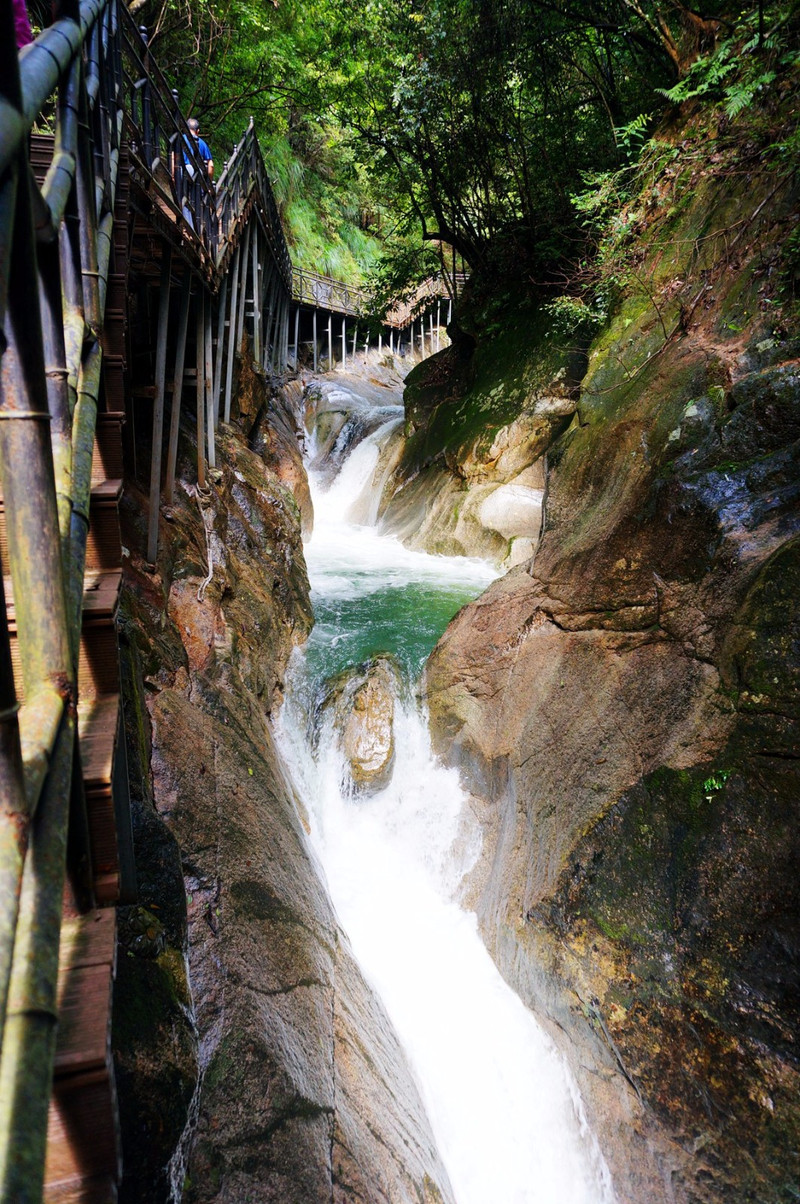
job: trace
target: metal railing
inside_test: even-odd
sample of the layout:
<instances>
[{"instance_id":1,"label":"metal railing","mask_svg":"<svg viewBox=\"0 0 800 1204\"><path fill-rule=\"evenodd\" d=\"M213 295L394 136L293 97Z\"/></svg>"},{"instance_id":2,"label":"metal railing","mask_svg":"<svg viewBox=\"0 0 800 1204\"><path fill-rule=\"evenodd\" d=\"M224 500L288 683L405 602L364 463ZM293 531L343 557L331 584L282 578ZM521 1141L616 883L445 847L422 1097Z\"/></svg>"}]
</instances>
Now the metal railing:
<instances>
[{"instance_id":1,"label":"metal railing","mask_svg":"<svg viewBox=\"0 0 800 1204\"><path fill-rule=\"evenodd\" d=\"M295 302L353 317L365 316L369 312L373 301L373 296L367 289L349 285L330 277L293 266L292 271L292 295ZM441 298L455 299L460 293L467 279L466 273L457 273L455 277L442 275L430 278L422 283L408 300L394 305L386 314L384 325L397 329L405 329L429 305Z\"/></svg>"},{"instance_id":2,"label":"metal railing","mask_svg":"<svg viewBox=\"0 0 800 1204\"><path fill-rule=\"evenodd\" d=\"M292 270L292 293L294 301L345 315L359 316L365 313L369 306L371 296L366 290L346 284L335 279L294 266Z\"/></svg>"},{"instance_id":3,"label":"metal railing","mask_svg":"<svg viewBox=\"0 0 800 1204\"><path fill-rule=\"evenodd\" d=\"M101 336L112 241L113 214L122 128L122 77L117 5L109 0L60 0L51 25L17 58L11 0L1 0L0 7L0 457L8 562L14 597L23 701L16 697L5 606L0 617L0 1011L3 1032L0 1065L0 1198L17 1201L36 1200L41 1193L57 1016L57 973L68 829L87 830L80 774L75 774L77 673L95 422L100 384ZM54 103L54 153L43 187L37 187L28 161L28 135L41 112Z\"/></svg>"},{"instance_id":4,"label":"metal railing","mask_svg":"<svg viewBox=\"0 0 800 1204\"><path fill-rule=\"evenodd\" d=\"M251 117L243 139L238 143L219 180L216 191L217 211L220 229L226 233L220 244L218 265L219 271L224 271L241 236L242 228L249 214L249 204L255 205L271 252L287 292L291 295L293 270L281 220L263 160Z\"/></svg>"},{"instance_id":5,"label":"metal railing","mask_svg":"<svg viewBox=\"0 0 800 1204\"><path fill-rule=\"evenodd\" d=\"M152 200L154 217L159 218L162 232L179 244L184 254L189 247L194 250L207 276L211 278L215 271L220 231L215 191L174 93L147 47L147 30L137 26L124 3L119 11L124 92L123 101L125 136L129 147L132 177Z\"/></svg>"}]
</instances>

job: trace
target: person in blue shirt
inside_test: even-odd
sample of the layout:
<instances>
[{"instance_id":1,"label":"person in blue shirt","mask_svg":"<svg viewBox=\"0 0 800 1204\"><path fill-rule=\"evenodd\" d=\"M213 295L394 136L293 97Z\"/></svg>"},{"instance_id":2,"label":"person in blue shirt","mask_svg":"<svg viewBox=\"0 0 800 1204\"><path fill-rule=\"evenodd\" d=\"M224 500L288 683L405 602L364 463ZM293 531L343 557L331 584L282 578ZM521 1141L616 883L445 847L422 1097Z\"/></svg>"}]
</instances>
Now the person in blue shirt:
<instances>
[{"instance_id":1,"label":"person in blue shirt","mask_svg":"<svg viewBox=\"0 0 800 1204\"><path fill-rule=\"evenodd\" d=\"M213 179L214 167L213 156L207 144L199 135L199 121L195 118L190 118L187 123L191 136L195 140L196 148L205 165L209 180ZM193 176L193 165L189 156L184 156L188 174Z\"/></svg>"}]
</instances>

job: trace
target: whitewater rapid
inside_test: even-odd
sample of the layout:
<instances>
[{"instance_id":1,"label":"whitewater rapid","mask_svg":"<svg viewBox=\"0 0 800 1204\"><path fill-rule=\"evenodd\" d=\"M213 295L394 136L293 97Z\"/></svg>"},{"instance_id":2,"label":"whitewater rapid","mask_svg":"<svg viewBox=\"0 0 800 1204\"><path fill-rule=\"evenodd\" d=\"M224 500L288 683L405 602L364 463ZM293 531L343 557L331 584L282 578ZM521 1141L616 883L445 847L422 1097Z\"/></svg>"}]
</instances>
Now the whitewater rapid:
<instances>
[{"instance_id":1,"label":"whitewater rapid","mask_svg":"<svg viewBox=\"0 0 800 1204\"><path fill-rule=\"evenodd\" d=\"M614 1196L608 1171L584 1116L579 1094L561 1056L535 1019L501 977L480 939L475 918L457 904L458 885L479 853L479 835L456 771L440 765L432 754L426 720L409 687L396 706L394 777L386 789L370 797L351 798L340 787L344 769L330 728L311 741L308 721L320 680L372 652L392 652L412 679L450 615L491 581L495 572L483 562L413 553L374 528L352 525L347 514L371 481L381 446L402 417L388 407L383 424L353 449L328 489L311 473L316 530L305 550L317 621L307 652L295 654L279 734L297 789L309 808L312 841L325 873L336 911L363 971L381 997L413 1067L458 1204L612 1204ZM426 623L433 612L438 631Z\"/></svg>"}]
</instances>

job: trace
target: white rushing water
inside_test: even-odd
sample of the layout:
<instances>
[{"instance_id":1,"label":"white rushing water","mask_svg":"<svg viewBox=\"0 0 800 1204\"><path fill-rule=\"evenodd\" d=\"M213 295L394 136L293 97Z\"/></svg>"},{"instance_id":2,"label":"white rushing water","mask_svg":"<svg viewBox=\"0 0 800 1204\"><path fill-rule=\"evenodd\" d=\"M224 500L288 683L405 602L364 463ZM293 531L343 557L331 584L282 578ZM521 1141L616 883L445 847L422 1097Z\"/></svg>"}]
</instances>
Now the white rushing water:
<instances>
[{"instance_id":1,"label":"white rushing water","mask_svg":"<svg viewBox=\"0 0 800 1204\"><path fill-rule=\"evenodd\" d=\"M354 799L341 792L342 766L330 731L323 732L313 754L306 727L316 680L373 651L393 651L413 673L439 632L426 628L422 612L436 611L440 629L459 604L480 592L495 574L483 562L435 557L405 550L397 541L348 522L347 510L367 484L378 458L379 446L398 419L388 412L386 424L356 447L325 494L314 480L315 532L306 552L318 623L307 655L297 653L289 697L281 722L282 743L299 791L309 807L314 845L323 866L336 910L364 973L380 994L413 1066L458 1204L611 1204L614 1198L606 1166L586 1125L578 1093L558 1052L531 1014L502 979L479 937L475 919L453 900L459 881L478 853L478 832L464 840L464 797L456 771L441 766L432 755L426 723L410 695L396 708L396 763L391 784L379 794ZM393 631L400 645L375 645ZM413 594L410 612L402 611L405 591ZM374 638L363 635L374 624Z\"/></svg>"}]
</instances>

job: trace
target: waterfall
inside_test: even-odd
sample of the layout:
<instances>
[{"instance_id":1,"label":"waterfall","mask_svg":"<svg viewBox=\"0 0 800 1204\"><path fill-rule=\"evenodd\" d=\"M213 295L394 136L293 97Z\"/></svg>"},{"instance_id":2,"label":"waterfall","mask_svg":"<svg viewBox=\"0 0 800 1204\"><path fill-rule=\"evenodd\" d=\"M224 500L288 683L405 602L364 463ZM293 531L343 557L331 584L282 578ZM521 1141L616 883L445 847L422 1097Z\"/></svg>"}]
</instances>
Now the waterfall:
<instances>
[{"instance_id":1,"label":"waterfall","mask_svg":"<svg viewBox=\"0 0 800 1204\"><path fill-rule=\"evenodd\" d=\"M380 995L410 1058L458 1204L612 1204L614 1197L607 1168L587 1126L579 1094L561 1056L532 1015L503 980L480 939L475 917L457 905L458 885L480 852L480 836L456 771L440 765L432 753L426 720L409 687L450 616L490 582L495 572L483 562L414 553L372 528L354 526L346 516L370 482L383 442L397 425L399 414L387 414L384 422L353 449L327 491L311 474L317 525L306 552L317 622L307 649L294 654L287 702L279 722L281 742L298 790L308 806L313 843L324 870L335 908L365 974ZM319 681L376 652L393 653L410 683L395 704L395 769L389 786L372 796L354 796L340 786L346 775L330 715L312 740L310 728Z\"/></svg>"}]
</instances>

